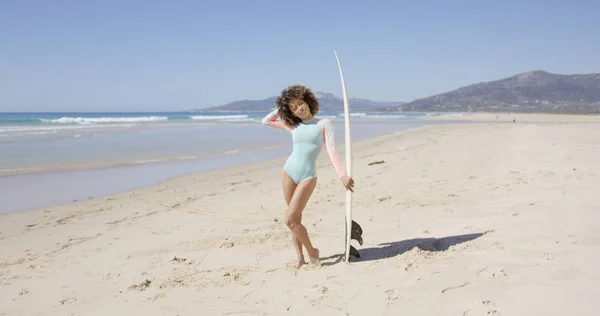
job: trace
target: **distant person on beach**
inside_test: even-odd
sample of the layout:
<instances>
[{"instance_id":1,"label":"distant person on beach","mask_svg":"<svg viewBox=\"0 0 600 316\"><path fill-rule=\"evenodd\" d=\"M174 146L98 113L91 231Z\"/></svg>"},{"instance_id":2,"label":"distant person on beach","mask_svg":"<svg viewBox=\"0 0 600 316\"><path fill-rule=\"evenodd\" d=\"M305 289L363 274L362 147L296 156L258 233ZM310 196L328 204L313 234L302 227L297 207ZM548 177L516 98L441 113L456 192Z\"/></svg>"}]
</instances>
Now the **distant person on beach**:
<instances>
[{"instance_id":1,"label":"distant person on beach","mask_svg":"<svg viewBox=\"0 0 600 316\"><path fill-rule=\"evenodd\" d=\"M262 119L262 124L277 128L291 133L293 146L292 151L283 168L282 177L283 194L287 207L285 222L291 231L292 239L298 258L296 268L300 268L305 262L302 245L306 249L311 263L320 267L319 249L313 247L305 227L301 222L303 211L317 184L316 160L322 146L325 146L330 159L344 187L353 192L354 180L346 174L340 159L335 150L335 141L333 125L329 119L318 119L314 117L319 112L319 103L316 97L310 89L301 85L293 85L283 90L275 102L277 108Z\"/></svg>"}]
</instances>

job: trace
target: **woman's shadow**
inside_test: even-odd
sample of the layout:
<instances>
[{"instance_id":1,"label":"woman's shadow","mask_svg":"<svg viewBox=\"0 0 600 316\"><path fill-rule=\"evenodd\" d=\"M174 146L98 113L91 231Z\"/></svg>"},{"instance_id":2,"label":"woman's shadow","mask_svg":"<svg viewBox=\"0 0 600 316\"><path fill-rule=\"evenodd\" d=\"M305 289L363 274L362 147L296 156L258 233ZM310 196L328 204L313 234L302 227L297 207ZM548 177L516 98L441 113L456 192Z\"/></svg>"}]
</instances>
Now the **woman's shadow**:
<instances>
[{"instance_id":1,"label":"woman's shadow","mask_svg":"<svg viewBox=\"0 0 600 316\"><path fill-rule=\"evenodd\" d=\"M397 256L416 248L426 251L433 252L446 251L452 246L479 238L481 236L485 233L475 233L473 234L458 235L439 238L418 238L400 241L382 243L375 247L365 248L361 249L357 248L360 254L360 258L351 257L349 261L364 262L373 261L385 259ZM322 262L323 266L333 265L342 261L344 253L340 253L320 259L323 260L328 260L336 258L336 260L329 262Z\"/></svg>"}]
</instances>

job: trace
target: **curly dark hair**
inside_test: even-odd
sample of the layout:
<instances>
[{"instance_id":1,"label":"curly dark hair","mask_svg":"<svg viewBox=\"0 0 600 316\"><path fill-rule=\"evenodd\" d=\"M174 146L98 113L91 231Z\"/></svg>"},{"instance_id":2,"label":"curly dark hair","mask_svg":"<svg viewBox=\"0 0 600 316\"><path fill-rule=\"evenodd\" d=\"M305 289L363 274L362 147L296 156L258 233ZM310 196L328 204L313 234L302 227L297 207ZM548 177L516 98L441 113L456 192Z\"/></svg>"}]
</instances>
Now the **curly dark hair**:
<instances>
[{"instance_id":1,"label":"curly dark hair","mask_svg":"<svg viewBox=\"0 0 600 316\"><path fill-rule=\"evenodd\" d=\"M307 103L310 111L313 116L317 114L319 110L319 103L315 95L312 90L302 85L293 85L282 90L281 95L276 99L275 103L278 109L278 113L281 119L289 126L295 126L302 122L302 120L293 114L289 106L290 102L296 98L300 98Z\"/></svg>"}]
</instances>

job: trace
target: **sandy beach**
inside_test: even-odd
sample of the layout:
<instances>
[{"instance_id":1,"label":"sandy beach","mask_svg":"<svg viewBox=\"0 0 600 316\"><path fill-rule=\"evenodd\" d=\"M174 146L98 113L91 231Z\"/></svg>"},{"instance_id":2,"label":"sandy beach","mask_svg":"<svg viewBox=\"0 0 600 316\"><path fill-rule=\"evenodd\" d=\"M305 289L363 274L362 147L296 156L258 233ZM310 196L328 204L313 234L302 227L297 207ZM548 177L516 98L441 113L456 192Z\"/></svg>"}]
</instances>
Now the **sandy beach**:
<instances>
[{"instance_id":1,"label":"sandy beach","mask_svg":"<svg viewBox=\"0 0 600 316\"><path fill-rule=\"evenodd\" d=\"M320 155L317 187L302 217L315 246L320 249L323 266L294 269L295 255L284 220L285 205L281 188L281 174L284 158L177 177L151 187L73 203L0 216L0 315L409 315L579 315L597 315L595 301L600 295L600 194L600 117L535 115L511 114L477 114L470 116L431 119L465 120L464 124L430 125L379 137L354 144L354 216L363 229L364 245L354 244L363 257L350 264L340 261L343 248L345 192L325 152ZM344 161L344 148L338 145L338 152Z\"/></svg>"}]
</instances>

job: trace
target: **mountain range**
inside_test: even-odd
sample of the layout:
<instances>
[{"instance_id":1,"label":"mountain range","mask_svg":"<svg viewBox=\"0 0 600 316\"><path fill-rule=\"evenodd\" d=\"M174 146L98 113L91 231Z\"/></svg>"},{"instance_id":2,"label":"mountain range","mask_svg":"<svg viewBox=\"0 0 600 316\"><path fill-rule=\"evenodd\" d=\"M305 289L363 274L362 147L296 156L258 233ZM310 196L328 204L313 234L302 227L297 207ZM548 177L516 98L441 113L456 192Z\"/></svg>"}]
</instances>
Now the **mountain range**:
<instances>
[{"instance_id":1,"label":"mountain range","mask_svg":"<svg viewBox=\"0 0 600 316\"><path fill-rule=\"evenodd\" d=\"M229 103L224 105L194 110L196 112L216 111L231 112L247 111L250 112L263 112L271 110L275 107L274 102L277 97L273 96L262 100L242 100ZM379 108L396 108L404 102L381 102L365 99L353 98L349 98L348 102L352 107L352 112L361 111L373 111ZM325 112L342 112L344 111L342 99L330 93L320 92L315 92L315 95L319 101L320 107L320 111Z\"/></svg>"},{"instance_id":2,"label":"mountain range","mask_svg":"<svg viewBox=\"0 0 600 316\"><path fill-rule=\"evenodd\" d=\"M353 112L433 112L533 112L587 114L594 113L600 113L600 73L567 75L550 73L542 70L536 70L519 74L498 80L473 84L451 91L407 102L381 102L365 99L359 99L353 98L348 100ZM219 106L195 110L199 112L206 111L267 111L273 108L276 96L261 100L242 100ZM343 103L342 99L330 93L317 92L316 95L320 102L320 110L326 112L343 112Z\"/></svg>"},{"instance_id":3,"label":"mountain range","mask_svg":"<svg viewBox=\"0 0 600 316\"><path fill-rule=\"evenodd\" d=\"M600 113L600 73L571 75L555 74L540 70L536 70L519 74L499 80L477 83L444 93L416 100L403 104L395 109L386 110L425 112L430 111L473 112L479 111L490 112L533 112L581 114Z\"/></svg>"}]
</instances>

